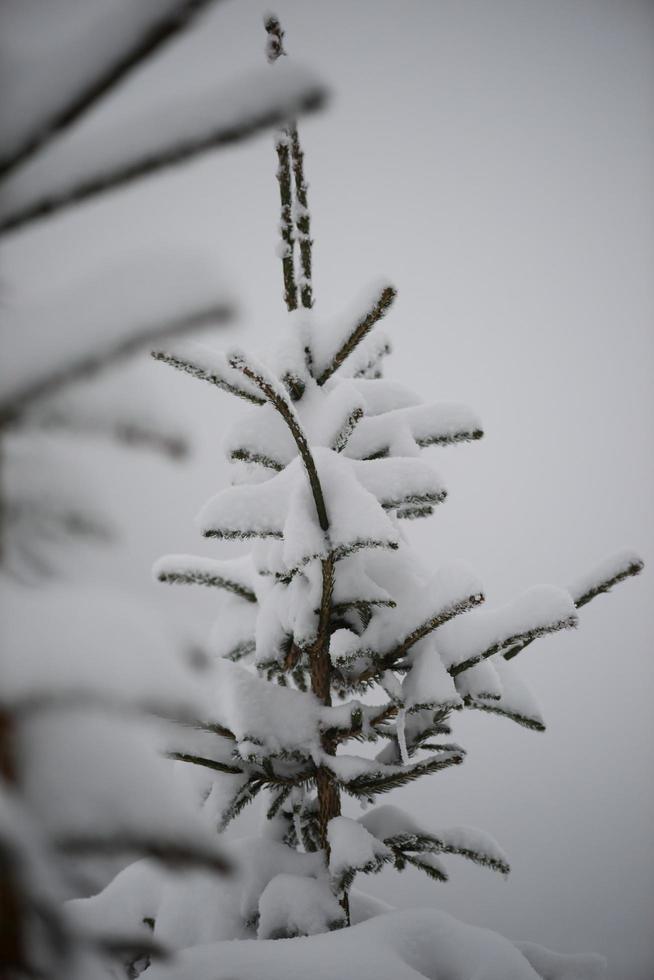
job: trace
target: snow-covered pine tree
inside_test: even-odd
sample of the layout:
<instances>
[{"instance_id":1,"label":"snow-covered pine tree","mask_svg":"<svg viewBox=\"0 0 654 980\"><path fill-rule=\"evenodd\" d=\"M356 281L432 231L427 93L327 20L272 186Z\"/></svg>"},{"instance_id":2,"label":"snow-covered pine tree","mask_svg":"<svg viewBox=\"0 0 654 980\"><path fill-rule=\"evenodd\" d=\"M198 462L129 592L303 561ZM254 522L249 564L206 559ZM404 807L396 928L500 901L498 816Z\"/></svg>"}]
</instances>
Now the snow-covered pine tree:
<instances>
[{"instance_id":1,"label":"snow-covered pine tree","mask_svg":"<svg viewBox=\"0 0 654 980\"><path fill-rule=\"evenodd\" d=\"M398 807L373 805L384 793L463 762L466 752L450 739L453 713L468 708L501 714L533 730L543 730L542 717L513 660L538 637L577 626L577 609L643 568L641 559L630 551L612 557L570 588L534 586L503 607L486 610L478 578L462 566L429 569L403 533L404 521L426 519L447 497L443 481L422 454L423 448L475 441L484 435L478 417L462 404L425 404L411 390L382 377L382 363L391 346L379 325L392 306L397 290L382 281L348 323L324 324L315 318L312 279L312 245L303 152L295 123L276 134L281 213L281 254L288 329L271 353L257 357L235 347L224 353L185 343L161 347L152 356L249 403L225 439L227 456L234 464L233 485L211 498L197 518L204 537L253 543L245 556L227 559L171 555L159 561L154 572L161 582L204 585L219 590L219 612L210 647L216 656L213 717L199 731L178 737L171 756L207 772L206 806L224 829L247 805L266 790L267 841L239 853L247 871L241 908L244 929L256 929L260 939L324 932L348 922L348 893L356 873L376 872L385 864L417 867L436 880L447 880L442 855L459 855L506 875L508 858L488 834L469 828L424 827ZM280 22L272 15L266 21L268 58L273 63L285 53ZM341 815L343 794L365 806L359 818ZM383 743L374 759L355 750L360 743Z\"/></svg>"}]
</instances>

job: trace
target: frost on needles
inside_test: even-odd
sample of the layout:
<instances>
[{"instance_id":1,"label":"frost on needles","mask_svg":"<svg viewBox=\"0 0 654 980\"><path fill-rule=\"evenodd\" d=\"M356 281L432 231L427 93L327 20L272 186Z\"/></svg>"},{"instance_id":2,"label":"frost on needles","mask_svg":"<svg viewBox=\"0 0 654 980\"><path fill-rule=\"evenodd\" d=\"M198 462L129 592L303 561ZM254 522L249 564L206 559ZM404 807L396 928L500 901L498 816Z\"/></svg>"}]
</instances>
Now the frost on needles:
<instances>
[{"instance_id":1,"label":"frost on needles","mask_svg":"<svg viewBox=\"0 0 654 980\"><path fill-rule=\"evenodd\" d=\"M459 856L506 876L510 863L499 845L480 829L418 824L405 810L378 802L387 792L464 762L465 752L450 734L454 713L468 708L500 714L529 729L544 730L542 714L512 660L536 639L577 625L577 608L643 567L638 556L626 552L601 565L569 591L551 586L531 587L502 607L487 610L478 577L460 565L433 568L425 563L405 533L406 521L427 519L447 498L446 484L423 449L477 441L484 433L475 412L456 404L425 404L416 393L381 376L390 344L379 323L386 318L392 327L395 286L382 280L346 323L326 324L314 315L310 225L303 157L296 125L290 122L276 137L281 213L281 260L289 326L272 353L255 354L235 348L220 353L193 343L167 343L152 353L155 358L242 400L242 413L225 437L225 453L233 465L233 483L208 501L196 519L201 533L217 543L215 559L170 554L154 566L160 582L202 585L216 590L217 624L209 643L214 659L209 715L170 733L169 755L197 771L206 818L222 831L253 799L265 799L266 822L261 839L234 846L243 874L240 886L210 886L196 881L195 896L170 897L156 925L161 939L186 947L212 941L256 936L261 940L327 932L367 918L352 887L355 876L410 865L439 882L448 880L447 856ZM275 17L267 19L269 61L283 54L283 33ZM244 554L237 558L220 558L221 541L243 541ZM207 925L208 904L230 905L221 924ZM532 976L529 955L510 947L525 969L505 976ZM179 920L189 903L198 913L180 938ZM364 808L359 815L345 816L340 807L345 796ZM193 976L206 975L196 957ZM94 900L101 911L109 901L101 895Z\"/></svg>"}]
</instances>

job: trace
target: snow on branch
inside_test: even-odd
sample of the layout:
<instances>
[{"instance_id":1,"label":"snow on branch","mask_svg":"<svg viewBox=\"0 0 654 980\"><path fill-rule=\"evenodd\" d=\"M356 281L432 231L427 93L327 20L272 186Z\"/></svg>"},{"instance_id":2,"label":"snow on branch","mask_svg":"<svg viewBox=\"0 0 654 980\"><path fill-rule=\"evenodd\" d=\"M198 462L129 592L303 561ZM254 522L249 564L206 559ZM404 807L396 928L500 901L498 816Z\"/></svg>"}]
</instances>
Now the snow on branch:
<instances>
[{"instance_id":1,"label":"snow on branch","mask_svg":"<svg viewBox=\"0 0 654 980\"><path fill-rule=\"evenodd\" d=\"M206 381L227 392L257 405L262 405L265 401L257 392L255 387L243 382L242 378L233 370L222 353L196 343L185 342L152 351L152 357L192 376Z\"/></svg>"},{"instance_id":2,"label":"snow on branch","mask_svg":"<svg viewBox=\"0 0 654 980\"><path fill-rule=\"evenodd\" d=\"M289 312L297 309L297 288L295 280L294 251L293 207L289 136L285 129L276 134L275 145L278 160L277 179L279 187L281 213L280 222L280 229L281 239L280 248L284 286L284 299Z\"/></svg>"},{"instance_id":3,"label":"snow on branch","mask_svg":"<svg viewBox=\"0 0 654 980\"><path fill-rule=\"evenodd\" d=\"M224 589L252 603L257 601L252 582L253 579L251 561L249 557L224 560L185 555L170 555L159 558L153 567L153 574L156 580L161 582L183 584L197 584Z\"/></svg>"},{"instance_id":4,"label":"snow on branch","mask_svg":"<svg viewBox=\"0 0 654 980\"><path fill-rule=\"evenodd\" d=\"M405 852L460 855L467 858L475 863L507 875L510 870L507 857L494 839L484 831L468 827L458 827L432 832L427 830L400 808L390 805L377 807L361 816L358 821L370 833L396 852L404 856Z\"/></svg>"},{"instance_id":5,"label":"snow on branch","mask_svg":"<svg viewBox=\"0 0 654 980\"><path fill-rule=\"evenodd\" d=\"M278 160L277 177L280 191L281 213L280 229L282 238L281 251L286 304L289 311L296 309L298 288L303 308L311 308L313 304L312 275L312 241L310 235L310 213L308 207L308 188L304 173L304 156L300 141L296 122L292 120L277 134L275 143ZM285 34L276 15L268 15L263 19L267 35L266 53L269 63L273 64L282 56L286 55L283 44ZM294 245L298 242L301 273L296 284L294 260Z\"/></svg>"},{"instance_id":6,"label":"snow on branch","mask_svg":"<svg viewBox=\"0 0 654 980\"><path fill-rule=\"evenodd\" d=\"M645 564L636 552L625 550L605 559L567 588L572 597L576 608L579 609L598 596L608 592L616 585L630 577L640 574ZM504 653L504 658L509 661L514 658L531 643L534 638L527 638L514 645Z\"/></svg>"},{"instance_id":7,"label":"snow on branch","mask_svg":"<svg viewBox=\"0 0 654 980\"><path fill-rule=\"evenodd\" d=\"M427 636L437 630L441 631L447 623L482 602L484 597L479 582L466 567L453 565L440 570L425 584L410 583L408 594L401 598L396 609L378 611L360 637L353 638L351 645L338 651L345 662L362 658L364 668L353 675L359 683L368 678L377 678L386 670L393 667ZM434 663L430 666L429 655L421 652L416 663L417 672L413 681L407 680L406 694L412 707L423 705L421 690L416 686L419 676L431 691L430 698L437 690L440 704L440 697L459 702L450 682L443 684L438 654L433 653ZM411 660L406 666L413 669Z\"/></svg>"},{"instance_id":8,"label":"snow on branch","mask_svg":"<svg viewBox=\"0 0 654 980\"><path fill-rule=\"evenodd\" d=\"M512 648L518 643L577 625L576 610L568 592L552 586L535 586L500 608L491 610L477 610L442 627L436 635L436 642L443 661L451 674L455 676L483 660Z\"/></svg>"},{"instance_id":9,"label":"snow on branch","mask_svg":"<svg viewBox=\"0 0 654 980\"><path fill-rule=\"evenodd\" d=\"M480 439L484 435L478 416L465 406L456 404L444 403L440 404L410 406L373 416L366 416L350 439L346 452L348 456L361 459L385 457L389 455L404 456L415 455L420 448L436 445L448 445Z\"/></svg>"},{"instance_id":10,"label":"snow on branch","mask_svg":"<svg viewBox=\"0 0 654 980\"><path fill-rule=\"evenodd\" d=\"M99 194L124 186L134 180L180 163L200 153L239 142L301 113L318 109L325 103L325 90L312 73L297 66L282 66L273 73L264 70L252 73L223 91L211 89L200 92L181 91L173 104L169 101L146 113L122 120L112 127L100 125L93 119L60 137L23 167L3 181L0 208L0 233L17 229Z\"/></svg>"},{"instance_id":11,"label":"snow on branch","mask_svg":"<svg viewBox=\"0 0 654 980\"><path fill-rule=\"evenodd\" d=\"M332 819L328 825L329 857L329 869L337 894L342 892L350 887L357 872L376 873L388 862L393 860L393 855L390 849L373 835L358 820L340 816Z\"/></svg>"},{"instance_id":12,"label":"snow on branch","mask_svg":"<svg viewBox=\"0 0 654 980\"><path fill-rule=\"evenodd\" d=\"M312 244L310 225L310 213L308 205L308 187L304 173L304 154L302 149L296 123L290 125L290 140L291 158L296 200L294 206L294 213L296 229L295 237L298 243L301 268L301 275L298 282L301 300L303 308L311 308L313 304L312 261Z\"/></svg>"},{"instance_id":13,"label":"snow on branch","mask_svg":"<svg viewBox=\"0 0 654 980\"><path fill-rule=\"evenodd\" d=\"M584 575L577 579L568 588L577 608L581 608L597 596L609 591L617 584L632 576L638 575L644 569L644 563L638 554L630 550L624 550L605 559Z\"/></svg>"},{"instance_id":14,"label":"snow on branch","mask_svg":"<svg viewBox=\"0 0 654 980\"><path fill-rule=\"evenodd\" d=\"M338 369L378 322L383 318L395 299L398 291L391 285L386 284L376 290L374 299L367 305L365 313L359 316L354 327L348 326L346 333L340 337L329 336L325 341L314 336L312 344L313 359L316 366L318 385L322 386Z\"/></svg>"},{"instance_id":15,"label":"snow on branch","mask_svg":"<svg viewBox=\"0 0 654 980\"><path fill-rule=\"evenodd\" d=\"M384 458L373 460L353 460L350 465L359 482L370 493L374 495L385 510L394 510L412 505L417 506L428 504L435 505L443 502L447 496L447 492L438 474L429 464L417 459L403 458Z\"/></svg>"},{"instance_id":16,"label":"snow on branch","mask_svg":"<svg viewBox=\"0 0 654 980\"><path fill-rule=\"evenodd\" d=\"M189 28L197 16L215 0L173 0L145 12L142 22L133 23L124 18L129 35L115 39L123 45L113 44L114 37L108 39L100 21L85 42L95 47L93 61L78 59L83 69L92 68L85 77L75 77L79 69L74 58L68 61L66 73L54 71L42 76L41 81L55 87L53 92L41 94L41 104L34 113L16 113L19 118L14 121L14 139L8 139L7 148L0 159L0 179L22 164L60 132L74 123L132 72L157 53L164 45ZM8 88L9 97L25 96L25 88L34 88L34 63L30 62L21 80L20 74ZM71 75L75 83L68 91L60 86L64 78L70 84ZM66 52L57 50L59 68L63 62ZM11 38L11 22L2 24ZM18 52L11 50L13 64Z\"/></svg>"},{"instance_id":17,"label":"snow on branch","mask_svg":"<svg viewBox=\"0 0 654 980\"><path fill-rule=\"evenodd\" d=\"M375 796L403 786L425 775L440 771L463 762L466 753L459 745L442 745L438 753L407 765L386 764L378 760L370 760L342 755L338 756L323 756L322 765L330 770L337 782L348 794L361 799L372 801Z\"/></svg>"},{"instance_id":18,"label":"snow on branch","mask_svg":"<svg viewBox=\"0 0 654 980\"><path fill-rule=\"evenodd\" d=\"M211 269L193 255L163 251L149 256L127 257L113 267L69 284L66 288L47 292L36 299L18 297L5 312L0 330L4 350L0 371L0 422L14 421L41 402L58 396L71 385L93 376L121 362L161 338L175 336L230 322L234 315L234 304L221 296L223 290ZM12 342L19 333L24 343Z\"/></svg>"},{"instance_id":19,"label":"snow on branch","mask_svg":"<svg viewBox=\"0 0 654 980\"><path fill-rule=\"evenodd\" d=\"M500 687L499 697L489 697L482 692L464 694L464 707L475 709L505 717L528 729L541 732L545 731L545 725L539 705L526 684L519 676L514 666L509 664L500 656L493 660L494 670L499 679ZM457 676L457 681L468 676L476 667Z\"/></svg>"},{"instance_id":20,"label":"snow on branch","mask_svg":"<svg viewBox=\"0 0 654 980\"><path fill-rule=\"evenodd\" d=\"M289 402L285 393L273 377L260 365L239 350L234 350L228 356L228 362L232 368L240 372L259 389L282 417L292 435L305 468L310 485L320 526L324 533L329 529L329 523L323 493L313 457L307 440L296 413Z\"/></svg>"}]
</instances>

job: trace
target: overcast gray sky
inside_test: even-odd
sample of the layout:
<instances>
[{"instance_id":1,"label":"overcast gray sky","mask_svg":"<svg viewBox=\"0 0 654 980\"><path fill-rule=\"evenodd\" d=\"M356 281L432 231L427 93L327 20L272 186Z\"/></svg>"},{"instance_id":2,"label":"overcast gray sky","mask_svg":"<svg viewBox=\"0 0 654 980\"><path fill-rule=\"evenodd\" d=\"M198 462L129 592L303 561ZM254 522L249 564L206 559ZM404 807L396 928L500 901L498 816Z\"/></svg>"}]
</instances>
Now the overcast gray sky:
<instances>
[{"instance_id":1,"label":"overcast gray sky","mask_svg":"<svg viewBox=\"0 0 654 980\"><path fill-rule=\"evenodd\" d=\"M479 570L490 602L505 600L526 584L565 583L609 552L631 545L651 560L654 207L654 4L641 0L358 0L284 0L275 6L286 28L288 53L314 67L333 89L330 108L302 125L314 226L317 311L329 318L381 273L391 277L400 291L387 325L396 349L385 373L415 386L424 398L465 401L480 413L487 436L481 443L438 452L451 497L432 520L412 530L435 562L460 558ZM466 717L457 722L457 735L470 753L464 767L416 783L392 800L439 824L477 824L494 834L510 855L514 871L508 880L451 862L452 882L439 886L412 872L369 879L365 887L398 905L435 904L473 922L565 951L596 950L609 956L615 980L646 980L654 962L650 914L654 904L652 743L652 609L649 571L583 610L579 631L541 641L524 654L523 671L538 695L550 729L541 736L488 716ZM265 135L240 148L208 157L14 237L4 249L3 282L18 297L98 266L122 253L175 244L206 255L222 270L242 305L239 343L261 343L284 319L279 261L275 257L277 202L272 143ZM195 431L199 451L192 467L176 471L164 463L116 455L106 472L109 502L129 502L132 545L108 558L101 574L158 596L149 583L149 564L159 553L179 550L218 553L197 539L191 519L204 499L226 480L219 441L234 408L227 397L147 363L133 371L136 384L147 377ZM263 63L263 2L221 3L200 28L138 75L102 110L109 120L205 76L230 76ZM201 629L211 618L210 597L164 597Z\"/></svg>"}]
</instances>

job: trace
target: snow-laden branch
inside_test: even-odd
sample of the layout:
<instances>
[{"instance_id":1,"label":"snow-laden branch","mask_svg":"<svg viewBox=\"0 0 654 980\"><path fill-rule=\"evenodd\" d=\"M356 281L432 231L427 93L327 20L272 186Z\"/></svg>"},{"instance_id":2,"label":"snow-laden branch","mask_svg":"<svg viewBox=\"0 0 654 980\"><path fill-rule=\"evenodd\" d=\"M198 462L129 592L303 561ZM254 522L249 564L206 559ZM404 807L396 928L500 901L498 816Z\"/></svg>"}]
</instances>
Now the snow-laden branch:
<instances>
[{"instance_id":1,"label":"snow-laden branch","mask_svg":"<svg viewBox=\"0 0 654 980\"><path fill-rule=\"evenodd\" d=\"M9 402L0 403L0 426L15 421L36 402L53 396L79 380L89 378L114 365L127 359L150 344L167 336L178 336L229 322L233 317L233 308L225 303L219 302L212 306L190 312L184 316L142 327L132 335L119 340L81 358L58 371L38 379L17 392ZM141 441L152 438L152 434L140 433ZM134 437L139 439L139 433L135 430ZM129 433L124 433L125 438L129 438Z\"/></svg>"},{"instance_id":2,"label":"snow-laden branch","mask_svg":"<svg viewBox=\"0 0 654 980\"><path fill-rule=\"evenodd\" d=\"M283 419L293 437L306 471L314 500L320 526L323 532L328 532L329 524L324 496L314 460L307 440L296 413L279 384L262 366L246 356L243 351L235 350L228 355L228 362L231 367L241 373L254 385L258 388Z\"/></svg>"},{"instance_id":3,"label":"snow-laden branch","mask_svg":"<svg viewBox=\"0 0 654 980\"><path fill-rule=\"evenodd\" d=\"M102 126L91 120L60 137L23 167L3 181L0 205L0 234L14 230L92 197L123 186L137 179L180 163L206 151L232 145L299 114L320 108L325 102L325 90L313 74L299 67L284 66L284 70L255 72L224 91L213 89L197 92L184 91L178 95L176 103L167 103L140 116L125 119L111 127Z\"/></svg>"},{"instance_id":4,"label":"snow-laden branch","mask_svg":"<svg viewBox=\"0 0 654 980\"><path fill-rule=\"evenodd\" d=\"M60 132L73 124L107 94L126 79L128 75L157 53L161 48L189 28L197 16L215 0L168 0L151 11L146 9L143 22L133 24L125 25L131 28L129 37L119 39L123 46L111 46L111 36L108 42L102 23L97 23L95 32L84 42L95 46L94 57L90 67L82 58L80 67L88 69L87 77L79 77L70 91L56 89L58 79L75 77L77 65L66 65L67 71L55 73L55 93L42 99L44 107L38 106L37 112L18 122L19 132L16 139L9 141L6 150L0 158L0 180L22 164ZM31 79L16 79L16 95L33 83ZM33 74L34 65L30 65L29 74Z\"/></svg>"},{"instance_id":5,"label":"snow-laden branch","mask_svg":"<svg viewBox=\"0 0 654 980\"><path fill-rule=\"evenodd\" d=\"M118 364L144 348L162 339L202 330L228 322L234 317L234 306L210 267L185 252L164 251L144 256L126 256L113 266L69 283L65 287L30 296L17 296L7 307L0 329L4 349L0 370L0 422L16 421L29 410L38 409L43 402L52 400L55 413L57 408L53 401L71 386ZM19 345L13 341L19 333L22 341Z\"/></svg>"},{"instance_id":6,"label":"snow-laden branch","mask_svg":"<svg viewBox=\"0 0 654 980\"><path fill-rule=\"evenodd\" d=\"M240 375L231 367L222 353L196 343L187 342L169 345L164 349L156 349L151 352L152 357L200 380L206 381L227 392L257 405L264 405L265 399L258 394L254 386L243 384Z\"/></svg>"},{"instance_id":7,"label":"snow-laden branch","mask_svg":"<svg viewBox=\"0 0 654 980\"><path fill-rule=\"evenodd\" d=\"M616 585L630 577L640 574L644 567L644 563L637 553L630 550L625 550L605 559L592 569L569 586L568 591L574 602L575 607L579 609L598 596L608 592ZM537 637L528 637L513 646L503 654L506 661L514 658Z\"/></svg>"},{"instance_id":8,"label":"snow-laden branch","mask_svg":"<svg viewBox=\"0 0 654 980\"><path fill-rule=\"evenodd\" d=\"M500 608L488 610L477 610L442 627L437 634L438 648L444 663L452 676L456 676L476 664L497 654L511 650L519 643L525 643L538 637L577 625L577 618L574 605L570 596L566 591L552 586L533 587Z\"/></svg>"},{"instance_id":9,"label":"snow-laden branch","mask_svg":"<svg viewBox=\"0 0 654 980\"><path fill-rule=\"evenodd\" d=\"M397 292L392 285L384 284L378 291L372 303L368 305L365 312L357 320L354 327L350 327L338 347L317 359L315 345L313 351L317 383L321 386L331 377L364 339L378 322L383 318L395 299Z\"/></svg>"}]
</instances>

